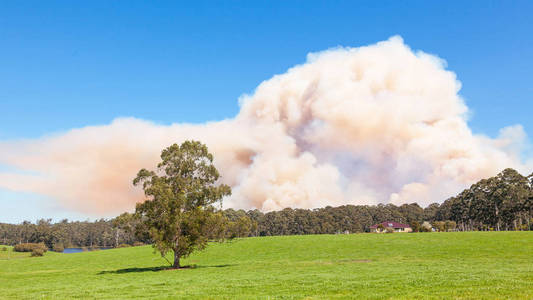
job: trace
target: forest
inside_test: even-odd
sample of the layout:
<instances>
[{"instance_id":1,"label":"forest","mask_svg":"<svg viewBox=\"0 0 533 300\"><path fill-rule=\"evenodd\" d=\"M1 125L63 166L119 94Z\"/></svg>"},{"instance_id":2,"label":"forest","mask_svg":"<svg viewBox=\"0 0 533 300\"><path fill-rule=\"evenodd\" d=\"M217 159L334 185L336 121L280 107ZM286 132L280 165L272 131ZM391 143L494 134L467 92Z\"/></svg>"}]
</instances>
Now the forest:
<instances>
[{"instance_id":1,"label":"forest","mask_svg":"<svg viewBox=\"0 0 533 300\"><path fill-rule=\"evenodd\" d=\"M429 222L436 231L482 231L533 230L533 174L526 177L512 169L506 169L496 176L481 180L457 195L446 200L442 204L434 203L424 208L416 203L397 206L392 204L366 205L349 205L311 209L298 209L286 208L282 210L264 213L256 209L247 211L230 209L223 210L225 236L229 238L253 236L352 233L369 232L369 227L377 223L388 221L410 224L414 231L423 231L422 222ZM133 214L125 213L117 217L109 220L102 219L94 221L70 221L65 219L55 223L50 219L42 219L35 222L25 221L19 224L0 223L0 245L14 245L22 243L43 243L50 249L65 247L116 247L138 243L150 243L150 237Z\"/></svg>"}]
</instances>

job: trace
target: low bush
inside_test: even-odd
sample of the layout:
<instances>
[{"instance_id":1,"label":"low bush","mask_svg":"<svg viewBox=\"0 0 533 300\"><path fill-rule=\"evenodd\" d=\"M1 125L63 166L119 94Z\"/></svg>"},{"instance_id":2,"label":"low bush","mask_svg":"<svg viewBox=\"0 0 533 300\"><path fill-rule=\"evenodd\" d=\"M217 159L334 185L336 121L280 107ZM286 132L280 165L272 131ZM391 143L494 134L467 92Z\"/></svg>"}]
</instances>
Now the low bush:
<instances>
[{"instance_id":1,"label":"low bush","mask_svg":"<svg viewBox=\"0 0 533 300\"><path fill-rule=\"evenodd\" d=\"M44 255L45 252L46 251L41 248L36 248L32 250L31 255L33 257L39 257Z\"/></svg>"},{"instance_id":2,"label":"low bush","mask_svg":"<svg viewBox=\"0 0 533 300\"><path fill-rule=\"evenodd\" d=\"M54 252L58 252L62 253L64 250L64 245L61 243L56 243L58 244L54 244L53 249Z\"/></svg>"},{"instance_id":3,"label":"low bush","mask_svg":"<svg viewBox=\"0 0 533 300\"><path fill-rule=\"evenodd\" d=\"M7 251L8 250L7 247L3 246L5 247L2 247L2 251Z\"/></svg>"},{"instance_id":4,"label":"low bush","mask_svg":"<svg viewBox=\"0 0 533 300\"><path fill-rule=\"evenodd\" d=\"M138 246L142 246L146 245L142 242L137 241L133 243L134 248L135 247Z\"/></svg>"},{"instance_id":5,"label":"low bush","mask_svg":"<svg viewBox=\"0 0 533 300\"><path fill-rule=\"evenodd\" d=\"M446 231L446 227L445 222L441 221L437 221L433 222L432 226L438 230L440 232L444 232Z\"/></svg>"},{"instance_id":6,"label":"low bush","mask_svg":"<svg viewBox=\"0 0 533 300\"><path fill-rule=\"evenodd\" d=\"M431 232L432 230L432 225L428 222L426 221L425 220L421 226L420 231L423 232Z\"/></svg>"},{"instance_id":7,"label":"low bush","mask_svg":"<svg viewBox=\"0 0 533 300\"><path fill-rule=\"evenodd\" d=\"M42 250L43 253L47 251L48 249L44 243L21 243L23 244L19 244L15 245L14 250L16 252L32 252L36 249L38 249Z\"/></svg>"},{"instance_id":8,"label":"low bush","mask_svg":"<svg viewBox=\"0 0 533 300\"><path fill-rule=\"evenodd\" d=\"M121 244L116 247L118 248L124 248L131 247L131 245L127 244Z\"/></svg>"},{"instance_id":9,"label":"low bush","mask_svg":"<svg viewBox=\"0 0 533 300\"><path fill-rule=\"evenodd\" d=\"M387 227L385 232L388 233L394 233L394 229L389 227Z\"/></svg>"}]
</instances>

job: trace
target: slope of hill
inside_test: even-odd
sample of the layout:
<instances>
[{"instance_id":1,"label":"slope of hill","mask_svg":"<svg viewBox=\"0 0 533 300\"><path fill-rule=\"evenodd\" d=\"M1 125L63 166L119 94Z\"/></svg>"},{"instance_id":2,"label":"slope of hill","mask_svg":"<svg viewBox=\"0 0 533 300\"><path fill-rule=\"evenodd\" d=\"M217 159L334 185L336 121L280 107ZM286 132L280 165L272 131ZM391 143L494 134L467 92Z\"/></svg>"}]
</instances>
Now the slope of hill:
<instances>
[{"instance_id":1,"label":"slope of hill","mask_svg":"<svg viewBox=\"0 0 533 300\"><path fill-rule=\"evenodd\" d=\"M276 298L400 298L404 299L425 298L500 298L533 299L533 232L464 232L453 233L322 235L267 237L241 239L222 244L211 244L206 251L195 254L183 262L194 268L175 270L165 270L166 262L148 246L71 254L46 253L45 257L8 259L6 255L0 256L0 298L115 298L175 298L179 297L200 298L265 298L269 296Z\"/></svg>"}]
</instances>

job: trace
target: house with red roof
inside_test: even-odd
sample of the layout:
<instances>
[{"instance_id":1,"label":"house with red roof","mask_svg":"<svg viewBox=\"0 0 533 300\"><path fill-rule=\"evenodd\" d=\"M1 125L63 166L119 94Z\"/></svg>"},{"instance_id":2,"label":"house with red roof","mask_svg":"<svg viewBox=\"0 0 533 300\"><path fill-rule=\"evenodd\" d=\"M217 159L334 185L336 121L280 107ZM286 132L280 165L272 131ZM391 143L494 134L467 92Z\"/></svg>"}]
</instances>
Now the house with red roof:
<instances>
[{"instance_id":1,"label":"house with red roof","mask_svg":"<svg viewBox=\"0 0 533 300\"><path fill-rule=\"evenodd\" d=\"M391 221L387 221L374 225L370 227L370 232L380 233L385 232L389 228L390 228L395 232L401 232L399 233L406 232L412 232L412 228L408 225L407 224L403 224Z\"/></svg>"}]
</instances>

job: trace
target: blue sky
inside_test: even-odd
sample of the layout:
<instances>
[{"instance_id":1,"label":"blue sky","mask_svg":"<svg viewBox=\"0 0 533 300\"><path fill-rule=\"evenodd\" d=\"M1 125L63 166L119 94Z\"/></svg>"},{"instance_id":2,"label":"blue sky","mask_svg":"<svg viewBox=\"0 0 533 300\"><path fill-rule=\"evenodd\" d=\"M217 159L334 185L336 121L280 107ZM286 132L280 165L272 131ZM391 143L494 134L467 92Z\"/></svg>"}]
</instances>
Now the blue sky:
<instances>
[{"instance_id":1,"label":"blue sky","mask_svg":"<svg viewBox=\"0 0 533 300\"><path fill-rule=\"evenodd\" d=\"M86 2L58 1L1 1L0 9L0 140L33 138L88 125L105 124L118 117L131 116L166 124L177 122L202 122L233 117L238 111L237 99L241 94L251 92L260 82L305 60L307 53L338 46L362 46L399 35L414 49L438 55L448 62L448 68L456 73L463 85L461 93L472 112L470 126L475 132L495 136L501 127L521 123L529 135L533 134L533 71L533 23L530 13L533 9L533 2L525 1L299 1L134 1L90 1ZM53 200L30 194L0 190L0 221L16 222L43 217L80 219L86 216L60 209Z\"/></svg>"}]
</instances>

